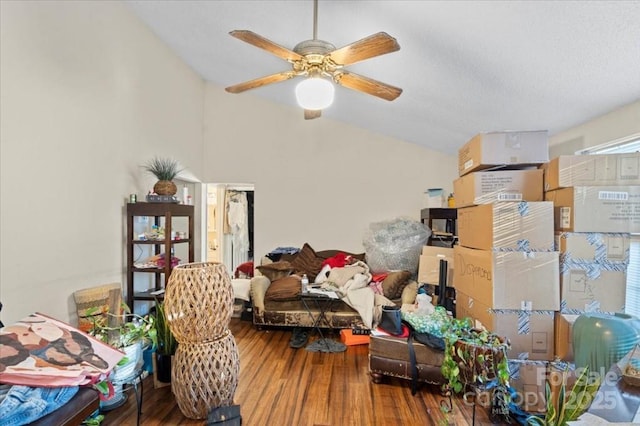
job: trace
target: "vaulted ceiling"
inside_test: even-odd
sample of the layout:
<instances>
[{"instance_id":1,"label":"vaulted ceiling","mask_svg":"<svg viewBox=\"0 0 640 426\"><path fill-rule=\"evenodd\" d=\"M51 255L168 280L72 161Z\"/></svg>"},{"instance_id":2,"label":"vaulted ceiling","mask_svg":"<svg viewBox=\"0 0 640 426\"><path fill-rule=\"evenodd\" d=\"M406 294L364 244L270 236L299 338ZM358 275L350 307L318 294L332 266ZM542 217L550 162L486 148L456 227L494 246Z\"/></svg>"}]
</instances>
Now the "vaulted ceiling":
<instances>
[{"instance_id":1,"label":"vaulted ceiling","mask_svg":"<svg viewBox=\"0 0 640 426\"><path fill-rule=\"evenodd\" d=\"M338 48L382 30L397 39L401 50L349 65L348 70L403 89L401 96L392 102L338 86L333 106L323 111L323 116L451 154L479 131L547 129L553 134L640 99L640 1L339 1L319 0L317 38L330 42ZM126 0L132 11L182 59L206 80L222 88L291 68L287 62L263 50L232 37L227 33L237 29L250 30L290 50L298 43L313 37L313 0L283 1L204 1ZM277 103L296 105L294 90L299 77L230 96L259 96Z\"/></svg>"}]
</instances>

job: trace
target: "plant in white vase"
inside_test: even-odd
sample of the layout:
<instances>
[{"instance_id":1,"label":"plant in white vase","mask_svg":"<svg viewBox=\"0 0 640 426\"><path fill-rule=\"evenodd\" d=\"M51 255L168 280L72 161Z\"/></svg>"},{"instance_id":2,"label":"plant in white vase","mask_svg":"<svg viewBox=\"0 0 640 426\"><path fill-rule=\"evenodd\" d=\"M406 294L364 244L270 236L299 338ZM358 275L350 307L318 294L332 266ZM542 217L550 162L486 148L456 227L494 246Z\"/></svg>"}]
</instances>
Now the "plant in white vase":
<instances>
[{"instance_id":1,"label":"plant in white vase","mask_svg":"<svg viewBox=\"0 0 640 426\"><path fill-rule=\"evenodd\" d=\"M155 325L155 317L148 315L143 316L131 313L127 304L121 304L121 312L113 313L94 308L87 311L88 316L92 318L92 325L88 333L103 342L121 350L126 354L106 380L99 383L94 386L102 393L101 398L108 409L110 405L118 404L123 398L121 384L137 372L142 361L142 350L149 345L157 346L157 331Z\"/></svg>"}]
</instances>

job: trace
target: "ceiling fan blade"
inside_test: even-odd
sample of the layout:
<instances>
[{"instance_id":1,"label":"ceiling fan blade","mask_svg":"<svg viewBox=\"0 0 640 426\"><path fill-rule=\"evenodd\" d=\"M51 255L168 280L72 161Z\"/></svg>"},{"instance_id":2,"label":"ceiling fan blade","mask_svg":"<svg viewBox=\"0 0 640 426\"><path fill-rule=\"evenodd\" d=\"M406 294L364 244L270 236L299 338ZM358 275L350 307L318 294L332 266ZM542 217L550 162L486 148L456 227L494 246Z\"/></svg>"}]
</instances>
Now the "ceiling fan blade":
<instances>
[{"instance_id":1,"label":"ceiling fan blade","mask_svg":"<svg viewBox=\"0 0 640 426\"><path fill-rule=\"evenodd\" d=\"M228 33L232 36L269 52L287 61L291 62L300 60L303 57L291 50L277 44L249 30L235 30Z\"/></svg>"},{"instance_id":2,"label":"ceiling fan blade","mask_svg":"<svg viewBox=\"0 0 640 426\"><path fill-rule=\"evenodd\" d=\"M400 49L396 39L383 32L379 32L331 52L329 56L336 64L349 65L367 59L396 51Z\"/></svg>"},{"instance_id":3,"label":"ceiling fan blade","mask_svg":"<svg viewBox=\"0 0 640 426\"><path fill-rule=\"evenodd\" d=\"M334 76L334 80L339 84L347 88L359 91L390 101L394 100L402 93L402 89L374 80L360 75L344 71Z\"/></svg>"},{"instance_id":4,"label":"ceiling fan blade","mask_svg":"<svg viewBox=\"0 0 640 426\"><path fill-rule=\"evenodd\" d=\"M307 120L318 118L322 115L321 114L322 110L306 110L305 108L304 113L304 118Z\"/></svg>"},{"instance_id":5,"label":"ceiling fan blade","mask_svg":"<svg viewBox=\"0 0 640 426\"><path fill-rule=\"evenodd\" d=\"M225 90L230 93L239 93L269 84L275 83L290 79L296 76L296 73L292 71L283 72L266 76L242 83L227 87Z\"/></svg>"}]
</instances>

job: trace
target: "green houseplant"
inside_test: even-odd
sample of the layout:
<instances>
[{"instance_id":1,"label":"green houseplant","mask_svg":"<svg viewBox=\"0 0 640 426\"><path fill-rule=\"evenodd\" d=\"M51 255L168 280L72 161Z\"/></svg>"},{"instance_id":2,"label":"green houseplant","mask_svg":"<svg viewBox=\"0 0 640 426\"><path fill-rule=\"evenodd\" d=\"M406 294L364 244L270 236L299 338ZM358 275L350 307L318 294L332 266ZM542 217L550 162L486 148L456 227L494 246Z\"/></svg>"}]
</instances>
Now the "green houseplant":
<instances>
[{"instance_id":1,"label":"green houseplant","mask_svg":"<svg viewBox=\"0 0 640 426\"><path fill-rule=\"evenodd\" d=\"M155 325L155 317L148 315L143 316L131 313L128 305L121 303L120 312L115 313L95 307L87 310L87 314L92 320L92 326L87 333L103 342L123 351L125 355L106 379L96 384L96 389L100 391L102 409L118 406L124 399L121 383L135 372L138 364L141 360L143 347L150 345L157 345L157 331Z\"/></svg>"},{"instance_id":2,"label":"green houseplant","mask_svg":"<svg viewBox=\"0 0 640 426\"><path fill-rule=\"evenodd\" d=\"M87 314L92 320L92 327L87 332L99 340L116 348L121 349L138 342L142 343L145 346L150 344L157 345L157 332L155 324L155 317L148 315L143 316L131 313L128 305L121 303L121 312L115 313L104 311L100 312L100 308L97 307L88 309Z\"/></svg>"},{"instance_id":3,"label":"green houseplant","mask_svg":"<svg viewBox=\"0 0 640 426\"><path fill-rule=\"evenodd\" d=\"M545 417L534 415L527 418L527 424L531 426L566 426L568 422L577 420L589 407L594 399L601 382L599 375L589 373L589 368L585 366L582 370L575 384L569 393L566 392L566 377L567 373L563 371L562 380L558 392L552 393L549 381L545 383L546 407L546 412Z\"/></svg>"},{"instance_id":4,"label":"green houseplant","mask_svg":"<svg viewBox=\"0 0 640 426\"><path fill-rule=\"evenodd\" d=\"M450 319L448 327L442 334L445 341L445 349L444 358L441 370L449 388L456 393L462 392L465 384L484 384L497 379L500 384L508 385L509 373L506 352L508 344L504 339L490 332L473 328L469 318Z\"/></svg>"},{"instance_id":5,"label":"green houseplant","mask_svg":"<svg viewBox=\"0 0 640 426\"><path fill-rule=\"evenodd\" d=\"M442 330L445 348L441 371L447 382L444 386L445 392L461 393L468 385L481 387L493 382L497 385L493 387L492 410L492 416L505 418L509 416L508 406L509 398L508 389L510 376L506 351L510 345L505 339L487 331L473 328L471 318L455 319L449 318Z\"/></svg>"},{"instance_id":6,"label":"green houseplant","mask_svg":"<svg viewBox=\"0 0 640 426\"><path fill-rule=\"evenodd\" d=\"M175 354L178 343L170 329L169 325L167 321L166 314L164 307L164 302L160 302L156 300L156 305L155 321L157 333L157 342L155 358L156 364L154 371L158 380L161 382L167 383L171 381L171 357Z\"/></svg>"},{"instance_id":7,"label":"green houseplant","mask_svg":"<svg viewBox=\"0 0 640 426\"><path fill-rule=\"evenodd\" d=\"M177 188L173 180L182 169L180 167L178 161L171 159L158 157L154 157L144 165L146 171L154 175L159 180L155 184L153 189L156 194L161 195L175 195L177 191Z\"/></svg>"}]
</instances>

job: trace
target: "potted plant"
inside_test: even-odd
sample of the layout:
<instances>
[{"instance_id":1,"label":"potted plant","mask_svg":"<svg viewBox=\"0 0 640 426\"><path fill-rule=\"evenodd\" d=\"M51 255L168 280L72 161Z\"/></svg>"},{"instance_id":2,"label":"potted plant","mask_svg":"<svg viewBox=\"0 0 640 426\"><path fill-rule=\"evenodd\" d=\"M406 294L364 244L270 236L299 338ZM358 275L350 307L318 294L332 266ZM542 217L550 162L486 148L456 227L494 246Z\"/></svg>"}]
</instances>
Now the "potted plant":
<instances>
[{"instance_id":1,"label":"potted plant","mask_svg":"<svg viewBox=\"0 0 640 426\"><path fill-rule=\"evenodd\" d=\"M175 160L165 158L155 157L144 165L145 170L151 173L158 179L153 188L154 192L159 195L175 195L177 191L177 188L173 180L182 169L179 167L179 163Z\"/></svg>"},{"instance_id":2,"label":"potted plant","mask_svg":"<svg viewBox=\"0 0 640 426\"><path fill-rule=\"evenodd\" d=\"M160 302L156 299L156 308L155 321L157 333L157 344L156 348L154 373L158 381L165 383L171 382L171 360L176 351L178 343L170 329L166 317L164 306L164 302Z\"/></svg>"},{"instance_id":3,"label":"potted plant","mask_svg":"<svg viewBox=\"0 0 640 426\"><path fill-rule=\"evenodd\" d=\"M461 393L468 386L482 387L494 381L491 414L493 418L507 420L509 414L508 405L509 401L508 382L510 376L506 351L510 345L505 339L487 331L478 329L472 327L472 322L469 318L457 319L450 318L442 330L445 343L444 356L441 371L446 381L445 392Z\"/></svg>"},{"instance_id":4,"label":"potted plant","mask_svg":"<svg viewBox=\"0 0 640 426\"><path fill-rule=\"evenodd\" d=\"M87 314L92 318L92 325L88 333L103 342L123 351L125 355L106 380L96 384L96 388L101 392L102 408L107 409L115 408L125 401L122 392L122 384L125 380L133 375L142 359L143 348L149 345L157 345L157 331L155 325L155 317L148 315L143 316L131 313L128 306L122 302L120 312L116 313L105 311L100 312L98 307L87 310Z\"/></svg>"},{"instance_id":5,"label":"potted plant","mask_svg":"<svg viewBox=\"0 0 640 426\"><path fill-rule=\"evenodd\" d=\"M545 385L546 407L547 410L545 416L532 415L527 418L527 425L534 426L566 426L568 422L577 420L589 407L594 400L599 388L601 382L599 374L589 374L589 368L585 366L582 370L576 382L571 391L567 393L565 388L566 378L566 370L563 374L562 380L558 392L552 392L549 380Z\"/></svg>"},{"instance_id":6,"label":"potted plant","mask_svg":"<svg viewBox=\"0 0 640 426\"><path fill-rule=\"evenodd\" d=\"M91 318L92 322L92 326L88 333L97 339L114 347L120 349L124 348L133 344L140 343L144 346L151 344L157 345L157 332L155 324L155 318L150 315L139 315L131 313L127 304L121 302L120 309L121 312L116 313L110 312L106 309L101 312L99 307L87 309L87 316Z\"/></svg>"}]
</instances>

